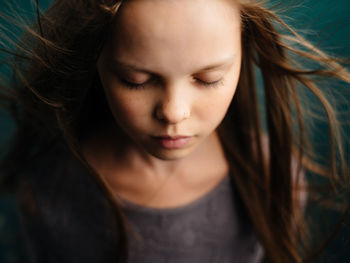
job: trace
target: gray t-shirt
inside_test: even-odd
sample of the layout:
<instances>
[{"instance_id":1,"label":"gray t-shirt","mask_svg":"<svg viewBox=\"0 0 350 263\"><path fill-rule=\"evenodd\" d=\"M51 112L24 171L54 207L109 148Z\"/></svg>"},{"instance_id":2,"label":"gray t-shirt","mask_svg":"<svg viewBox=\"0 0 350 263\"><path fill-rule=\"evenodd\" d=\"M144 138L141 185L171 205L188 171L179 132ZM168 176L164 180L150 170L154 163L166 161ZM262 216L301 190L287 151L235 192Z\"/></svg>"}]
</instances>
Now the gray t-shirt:
<instances>
[{"instance_id":1,"label":"gray t-shirt","mask_svg":"<svg viewBox=\"0 0 350 263\"><path fill-rule=\"evenodd\" d=\"M122 199L125 206L124 210L133 231L129 231L130 249L130 263L234 263L253 263L262 262L264 252L254 234L250 225L243 219L230 183L230 177L226 176L216 187L204 196L184 206L173 208L157 209L141 206Z\"/></svg>"}]
</instances>

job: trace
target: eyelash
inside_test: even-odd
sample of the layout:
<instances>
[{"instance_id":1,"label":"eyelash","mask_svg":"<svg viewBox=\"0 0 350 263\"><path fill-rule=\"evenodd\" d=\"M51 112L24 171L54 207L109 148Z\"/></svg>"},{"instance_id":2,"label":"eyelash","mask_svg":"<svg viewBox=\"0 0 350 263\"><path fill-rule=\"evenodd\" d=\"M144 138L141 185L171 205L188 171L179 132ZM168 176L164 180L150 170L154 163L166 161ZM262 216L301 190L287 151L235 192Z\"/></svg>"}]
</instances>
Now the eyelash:
<instances>
[{"instance_id":1,"label":"eyelash","mask_svg":"<svg viewBox=\"0 0 350 263\"><path fill-rule=\"evenodd\" d=\"M124 85L130 89L142 89L146 87L146 85L150 82L148 81L144 83L139 84L131 82L128 81L124 79L120 79L120 82Z\"/></svg>"},{"instance_id":2,"label":"eyelash","mask_svg":"<svg viewBox=\"0 0 350 263\"><path fill-rule=\"evenodd\" d=\"M124 79L120 79L121 83L127 87L131 89L142 89L146 87L152 80L152 79L143 83L139 84L131 82L128 81ZM216 81L210 82L203 81L199 79L195 79L199 84L207 88L214 88L222 84L222 79Z\"/></svg>"},{"instance_id":3,"label":"eyelash","mask_svg":"<svg viewBox=\"0 0 350 263\"><path fill-rule=\"evenodd\" d=\"M220 85L220 83L221 85L223 81L222 79L216 80L218 81L209 82L203 81L199 79L196 79L196 80L199 84L204 86L208 88L214 88Z\"/></svg>"}]
</instances>

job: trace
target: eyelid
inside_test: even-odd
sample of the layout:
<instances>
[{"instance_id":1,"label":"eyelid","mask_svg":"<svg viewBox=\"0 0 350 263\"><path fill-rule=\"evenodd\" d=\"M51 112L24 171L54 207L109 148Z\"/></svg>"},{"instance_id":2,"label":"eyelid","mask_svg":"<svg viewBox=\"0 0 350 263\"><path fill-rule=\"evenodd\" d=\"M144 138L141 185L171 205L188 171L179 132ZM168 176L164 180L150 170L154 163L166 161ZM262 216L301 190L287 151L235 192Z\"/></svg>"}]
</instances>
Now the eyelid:
<instances>
[{"instance_id":1,"label":"eyelid","mask_svg":"<svg viewBox=\"0 0 350 263\"><path fill-rule=\"evenodd\" d=\"M191 75L194 77L192 78L203 80L209 82L214 81L212 80L217 80L223 77L226 73L226 71L218 70L213 70L211 71L198 73Z\"/></svg>"},{"instance_id":2,"label":"eyelid","mask_svg":"<svg viewBox=\"0 0 350 263\"><path fill-rule=\"evenodd\" d=\"M156 85L157 78L155 77L151 77L149 78L145 81L141 83L136 83L138 82L131 81L122 77L120 77L118 78L122 85L124 85L131 89L139 89L144 88L148 85L152 83L155 83Z\"/></svg>"},{"instance_id":3,"label":"eyelid","mask_svg":"<svg viewBox=\"0 0 350 263\"><path fill-rule=\"evenodd\" d=\"M198 78L195 78L196 81L201 85L208 87L215 87L223 83L223 78L221 78L217 80L208 82L209 81L204 81Z\"/></svg>"},{"instance_id":4,"label":"eyelid","mask_svg":"<svg viewBox=\"0 0 350 263\"><path fill-rule=\"evenodd\" d=\"M122 78L119 78L119 81L125 86L126 86L131 89L136 89L145 88L145 87L148 83L149 81L144 82L142 83L138 83L132 82Z\"/></svg>"},{"instance_id":5,"label":"eyelid","mask_svg":"<svg viewBox=\"0 0 350 263\"><path fill-rule=\"evenodd\" d=\"M122 72L118 74L118 76L119 78L125 80L127 82L138 84L142 84L148 82L151 78L152 80L152 76L149 76L145 74L139 75L137 76Z\"/></svg>"}]
</instances>

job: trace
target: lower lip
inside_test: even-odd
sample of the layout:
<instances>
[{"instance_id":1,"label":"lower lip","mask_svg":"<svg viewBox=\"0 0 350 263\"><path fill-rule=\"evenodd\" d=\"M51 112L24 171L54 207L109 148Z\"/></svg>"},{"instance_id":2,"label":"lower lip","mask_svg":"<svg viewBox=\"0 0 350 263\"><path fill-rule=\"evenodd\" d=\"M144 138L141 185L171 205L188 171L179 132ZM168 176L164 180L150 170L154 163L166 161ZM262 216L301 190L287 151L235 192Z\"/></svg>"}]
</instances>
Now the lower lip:
<instances>
[{"instance_id":1,"label":"lower lip","mask_svg":"<svg viewBox=\"0 0 350 263\"><path fill-rule=\"evenodd\" d=\"M182 138L175 139L157 138L153 138L163 147L169 149L177 149L182 148L187 145L192 138L193 137L184 137Z\"/></svg>"}]
</instances>

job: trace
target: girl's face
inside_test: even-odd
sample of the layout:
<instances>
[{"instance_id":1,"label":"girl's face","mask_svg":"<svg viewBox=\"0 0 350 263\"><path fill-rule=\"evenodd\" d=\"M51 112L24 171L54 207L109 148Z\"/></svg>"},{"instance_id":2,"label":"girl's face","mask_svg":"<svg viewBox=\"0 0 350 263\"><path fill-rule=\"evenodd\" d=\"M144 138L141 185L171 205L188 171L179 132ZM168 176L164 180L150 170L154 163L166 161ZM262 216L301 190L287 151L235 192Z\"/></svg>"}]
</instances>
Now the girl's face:
<instances>
[{"instance_id":1,"label":"girl's face","mask_svg":"<svg viewBox=\"0 0 350 263\"><path fill-rule=\"evenodd\" d=\"M121 5L113 22L111 36L105 45L98 61L98 71L111 110L118 124L134 142L149 154L164 160L173 160L185 157L212 135L224 117L233 98L239 77L241 61L241 30L239 9L229 0L128 0Z\"/></svg>"}]
</instances>

